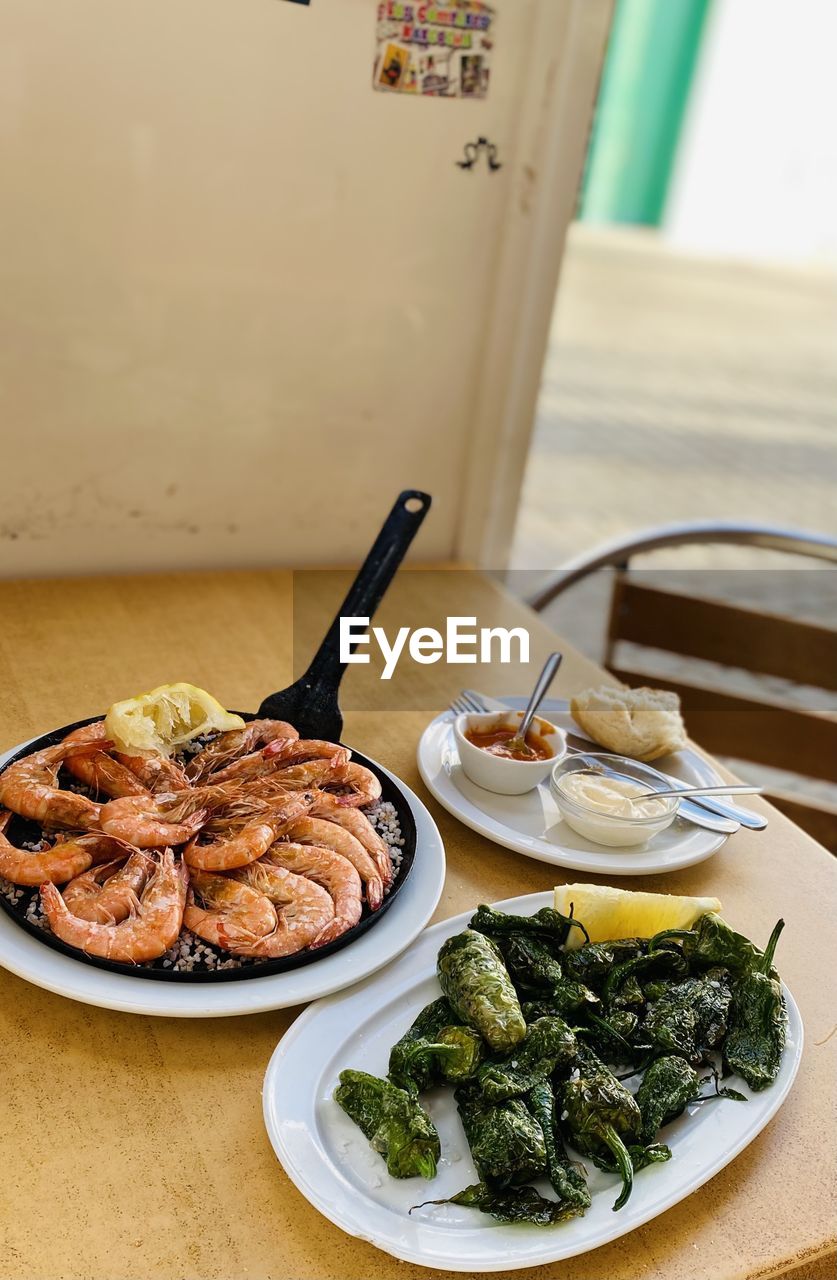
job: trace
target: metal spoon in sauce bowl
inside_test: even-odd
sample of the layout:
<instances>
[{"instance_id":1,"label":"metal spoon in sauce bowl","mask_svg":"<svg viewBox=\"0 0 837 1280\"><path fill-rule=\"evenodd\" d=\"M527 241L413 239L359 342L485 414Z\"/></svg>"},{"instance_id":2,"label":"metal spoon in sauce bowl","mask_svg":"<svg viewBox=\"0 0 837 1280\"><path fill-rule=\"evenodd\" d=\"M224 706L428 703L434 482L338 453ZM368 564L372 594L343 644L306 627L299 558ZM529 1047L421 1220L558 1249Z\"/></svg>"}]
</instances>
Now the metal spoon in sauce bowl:
<instances>
[{"instance_id":1,"label":"metal spoon in sauce bowl","mask_svg":"<svg viewBox=\"0 0 837 1280\"><path fill-rule=\"evenodd\" d=\"M561 664L563 656L560 652L553 652L546 661L535 685L516 734L504 745L508 754L517 753L532 756L537 754L526 741L526 736L539 706L546 694Z\"/></svg>"}]
</instances>

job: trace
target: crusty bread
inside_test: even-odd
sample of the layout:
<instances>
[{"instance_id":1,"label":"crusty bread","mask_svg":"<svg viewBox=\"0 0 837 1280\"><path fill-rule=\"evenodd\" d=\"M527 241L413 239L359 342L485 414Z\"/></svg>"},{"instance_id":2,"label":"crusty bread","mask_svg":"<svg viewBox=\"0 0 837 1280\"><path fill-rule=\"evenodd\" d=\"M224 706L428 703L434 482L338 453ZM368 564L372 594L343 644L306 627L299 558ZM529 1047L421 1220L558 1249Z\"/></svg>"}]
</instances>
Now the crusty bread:
<instances>
[{"instance_id":1,"label":"crusty bread","mask_svg":"<svg viewBox=\"0 0 837 1280\"><path fill-rule=\"evenodd\" d=\"M643 761L651 761L686 746L686 731L680 711L680 699L676 694L650 688L622 689L610 687L585 690L571 700L571 714L584 733L608 750Z\"/></svg>"}]
</instances>

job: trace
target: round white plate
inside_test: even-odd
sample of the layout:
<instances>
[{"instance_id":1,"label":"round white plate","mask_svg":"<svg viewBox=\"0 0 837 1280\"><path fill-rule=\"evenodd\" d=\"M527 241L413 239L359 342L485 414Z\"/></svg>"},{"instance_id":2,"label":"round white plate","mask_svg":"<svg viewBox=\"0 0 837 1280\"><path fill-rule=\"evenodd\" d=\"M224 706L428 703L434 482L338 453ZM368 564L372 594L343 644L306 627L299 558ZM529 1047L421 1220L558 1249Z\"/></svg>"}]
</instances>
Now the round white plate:
<instances>
[{"instance_id":1,"label":"round white plate","mask_svg":"<svg viewBox=\"0 0 837 1280\"><path fill-rule=\"evenodd\" d=\"M581 1254L629 1232L688 1196L739 1154L767 1124L786 1098L801 1060L803 1033L798 1007L785 988L789 1022L788 1041L778 1078L770 1089L753 1094L735 1077L731 1085L748 1095L747 1103L722 1100L707 1106L690 1106L688 1114L666 1127L663 1137L673 1152L671 1160L639 1172L628 1204L616 1214L612 1210L619 1181L588 1166L593 1204L584 1216L554 1227L506 1226L474 1210L452 1205L422 1207L411 1215L410 1208L426 1200L446 1198L477 1179L450 1090L435 1090L423 1096L440 1134L443 1157L435 1180L390 1178L383 1160L331 1098L341 1070L350 1066L384 1076L390 1049L422 1007L441 993L434 971L440 943L466 926L471 911L430 928L386 970L345 993L320 1002L305 1011L282 1038L269 1063L263 1089L264 1117L271 1143L288 1176L318 1211L349 1234L367 1241L399 1259L445 1270L478 1273L532 1267ZM541 892L497 904L504 911L528 913L552 904L552 894Z\"/></svg>"},{"instance_id":2,"label":"round white plate","mask_svg":"<svg viewBox=\"0 0 837 1280\"><path fill-rule=\"evenodd\" d=\"M493 842L524 855L557 866L609 876L659 874L695 864L713 855L723 844L728 836L698 827L680 818L641 848L607 849L582 837L563 822L548 781L523 796L501 796L473 784L463 773L453 733L451 713L447 712L433 719L422 734L417 751L418 768L425 784L439 803L459 820ZM717 785L724 781L704 759L689 748L654 763L663 771L693 785ZM543 715L563 729L577 730L565 701L547 700L542 705ZM510 706L525 707L525 699L504 699Z\"/></svg>"},{"instance_id":3,"label":"round white plate","mask_svg":"<svg viewBox=\"0 0 837 1280\"><path fill-rule=\"evenodd\" d=\"M417 842L414 865L395 902L378 923L345 949L309 965L285 973L216 985L168 983L109 972L74 960L39 942L0 911L0 965L26 980L62 996L106 1008L149 1015L198 1018L244 1015L306 1003L360 981L390 961L412 942L428 922L440 898L445 876L445 853L439 830L423 803L398 778L384 769L399 787L411 807L416 824Z\"/></svg>"}]
</instances>

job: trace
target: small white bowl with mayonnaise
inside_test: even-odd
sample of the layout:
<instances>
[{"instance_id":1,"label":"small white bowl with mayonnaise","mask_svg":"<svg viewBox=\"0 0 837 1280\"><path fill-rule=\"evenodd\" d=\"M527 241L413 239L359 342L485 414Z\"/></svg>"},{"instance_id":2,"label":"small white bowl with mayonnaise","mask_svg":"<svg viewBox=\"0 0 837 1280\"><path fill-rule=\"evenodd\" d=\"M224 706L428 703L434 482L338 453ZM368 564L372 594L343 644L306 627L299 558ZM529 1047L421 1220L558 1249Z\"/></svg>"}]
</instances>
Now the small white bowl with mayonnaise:
<instances>
[{"instance_id":1,"label":"small white bowl with mayonnaise","mask_svg":"<svg viewBox=\"0 0 837 1280\"><path fill-rule=\"evenodd\" d=\"M671 784L663 775L646 765L623 756L604 753L585 753L566 757L554 766L551 776L552 789L563 820L576 832L592 842L609 847L627 847L643 845L671 825L677 815L678 797L655 797L653 791L670 789Z\"/></svg>"}]
</instances>

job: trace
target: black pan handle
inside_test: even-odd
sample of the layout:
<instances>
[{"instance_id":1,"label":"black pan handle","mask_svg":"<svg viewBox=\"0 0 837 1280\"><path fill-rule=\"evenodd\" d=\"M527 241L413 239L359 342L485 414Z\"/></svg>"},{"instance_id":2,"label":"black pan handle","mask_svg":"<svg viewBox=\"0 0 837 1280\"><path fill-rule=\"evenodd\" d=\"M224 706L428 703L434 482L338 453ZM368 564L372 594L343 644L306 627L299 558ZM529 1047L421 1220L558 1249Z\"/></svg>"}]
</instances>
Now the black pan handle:
<instances>
[{"instance_id":1,"label":"black pan handle","mask_svg":"<svg viewBox=\"0 0 837 1280\"><path fill-rule=\"evenodd\" d=\"M339 660L340 619L345 616L372 617L391 582L431 505L431 496L418 490L404 490L398 497L303 678L310 683L312 694L319 687L336 691L347 664Z\"/></svg>"}]
</instances>

